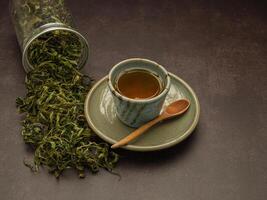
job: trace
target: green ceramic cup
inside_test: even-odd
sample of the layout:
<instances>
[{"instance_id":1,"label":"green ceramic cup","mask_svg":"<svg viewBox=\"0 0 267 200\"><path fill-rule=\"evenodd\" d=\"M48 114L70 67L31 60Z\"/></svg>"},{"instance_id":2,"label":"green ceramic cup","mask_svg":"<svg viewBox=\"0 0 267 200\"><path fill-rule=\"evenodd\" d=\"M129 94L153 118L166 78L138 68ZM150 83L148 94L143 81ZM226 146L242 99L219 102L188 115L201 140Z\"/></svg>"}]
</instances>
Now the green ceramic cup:
<instances>
[{"instance_id":1,"label":"green ceramic cup","mask_svg":"<svg viewBox=\"0 0 267 200\"><path fill-rule=\"evenodd\" d=\"M117 116L122 122L128 126L136 128L140 126L153 119L159 115L163 104L167 94L170 88L170 78L169 74L164 67L153 61L147 59L137 58L133 58L122 61L114 66L110 71L108 77L108 85L113 97L116 109ZM162 82L162 88L160 93L156 96L152 98L146 99L132 99L122 95L115 89L115 86L118 76L130 70L146 70L152 73L159 78Z\"/></svg>"}]
</instances>

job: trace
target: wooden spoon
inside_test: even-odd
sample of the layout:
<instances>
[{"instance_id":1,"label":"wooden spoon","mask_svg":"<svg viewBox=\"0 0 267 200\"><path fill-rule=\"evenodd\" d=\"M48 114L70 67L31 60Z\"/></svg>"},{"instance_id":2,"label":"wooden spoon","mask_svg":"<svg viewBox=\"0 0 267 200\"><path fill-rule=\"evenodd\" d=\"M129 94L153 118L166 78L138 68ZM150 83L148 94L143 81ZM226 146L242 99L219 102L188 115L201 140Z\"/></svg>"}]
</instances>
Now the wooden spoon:
<instances>
[{"instance_id":1,"label":"wooden spoon","mask_svg":"<svg viewBox=\"0 0 267 200\"><path fill-rule=\"evenodd\" d=\"M119 141L111 146L112 149L118 148L127 144L131 141L133 140L144 133L146 131L154 125L164 120L172 118L180 115L186 112L188 109L190 105L190 103L188 100L184 99L180 99L168 105L162 113L157 117L151 121L143 125L124 138Z\"/></svg>"}]
</instances>

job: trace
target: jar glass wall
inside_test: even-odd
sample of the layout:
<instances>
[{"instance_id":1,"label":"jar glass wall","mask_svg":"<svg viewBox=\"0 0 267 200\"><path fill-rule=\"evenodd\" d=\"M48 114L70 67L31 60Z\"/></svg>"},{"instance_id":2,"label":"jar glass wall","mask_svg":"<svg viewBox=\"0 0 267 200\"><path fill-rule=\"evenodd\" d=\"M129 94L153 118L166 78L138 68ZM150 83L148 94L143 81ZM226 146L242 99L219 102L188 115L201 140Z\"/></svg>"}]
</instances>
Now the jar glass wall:
<instances>
[{"instance_id":1,"label":"jar glass wall","mask_svg":"<svg viewBox=\"0 0 267 200\"><path fill-rule=\"evenodd\" d=\"M17 37L22 53L22 61L24 68L27 72L39 65L48 62L70 60L70 64L75 64L79 68L84 66L88 57L88 45L86 39L76 30L74 28L72 17L69 11L66 7L63 0L11 0L11 9L12 19L15 29Z\"/></svg>"}]
</instances>

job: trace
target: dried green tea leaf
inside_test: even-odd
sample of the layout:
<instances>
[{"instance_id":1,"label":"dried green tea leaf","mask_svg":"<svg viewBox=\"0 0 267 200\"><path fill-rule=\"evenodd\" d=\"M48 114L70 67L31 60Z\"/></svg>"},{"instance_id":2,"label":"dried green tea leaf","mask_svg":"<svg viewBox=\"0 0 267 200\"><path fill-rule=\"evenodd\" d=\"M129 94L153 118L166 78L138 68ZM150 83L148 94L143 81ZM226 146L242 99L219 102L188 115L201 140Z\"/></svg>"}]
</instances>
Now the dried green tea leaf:
<instances>
[{"instance_id":1,"label":"dried green tea leaf","mask_svg":"<svg viewBox=\"0 0 267 200\"><path fill-rule=\"evenodd\" d=\"M33 40L28 47L27 58L33 70L28 73L25 81L27 92L25 98L17 98L16 103L18 109L20 113L24 113L25 118L22 123L22 135L25 142L34 148L34 165L27 162L23 163L34 171L38 170L39 166L45 166L58 178L65 169L72 168L77 169L79 177L83 178L85 175L85 170L88 169L95 173L101 168L111 171L114 167L118 160L118 155L111 150L108 144L102 141L92 132L87 123L83 112L85 96L89 90L91 85L91 78L78 71L79 61L82 55L83 46L80 41L77 35L69 31L60 29L43 33ZM71 27L72 23L71 17L68 11L64 5L64 0L20 0L12 2L15 9L11 9L17 34L18 40L23 48L30 39L42 32L45 27L53 25Z\"/></svg>"},{"instance_id":2,"label":"dried green tea leaf","mask_svg":"<svg viewBox=\"0 0 267 200\"><path fill-rule=\"evenodd\" d=\"M27 74L26 81L27 95L23 98L16 98L17 107L20 113L26 113L25 118L22 123L22 135L25 143L30 144L34 149L34 168L32 165L30 169L38 169L39 166L45 166L58 178L65 169L72 168L77 169L80 178L85 176L84 169L89 169L94 173L98 172L100 168L104 168L110 171L113 169L118 160L118 155L111 150L108 144L100 140L92 131L87 124L84 114L84 103L85 97L90 88L91 82L90 78L78 71L75 65L70 64L60 63L60 57L58 60L51 62L44 61Z\"/></svg>"}]
</instances>

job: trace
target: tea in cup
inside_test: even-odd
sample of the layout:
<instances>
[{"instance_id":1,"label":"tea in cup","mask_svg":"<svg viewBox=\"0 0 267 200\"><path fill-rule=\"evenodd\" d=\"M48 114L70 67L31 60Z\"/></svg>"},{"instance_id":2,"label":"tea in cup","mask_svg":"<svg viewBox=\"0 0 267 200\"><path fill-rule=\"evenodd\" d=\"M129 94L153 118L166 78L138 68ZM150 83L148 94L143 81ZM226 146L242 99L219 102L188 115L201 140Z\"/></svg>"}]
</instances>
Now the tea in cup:
<instances>
[{"instance_id":1,"label":"tea in cup","mask_svg":"<svg viewBox=\"0 0 267 200\"><path fill-rule=\"evenodd\" d=\"M170 78L168 73L165 68L153 61L145 59L137 58L131 58L123 61L117 64L110 70L108 80L108 85L113 97L115 105L118 118L125 124L131 127L138 127L149 121L153 119L159 115L163 104L167 94L170 88Z\"/></svg>"}]
</instances>

